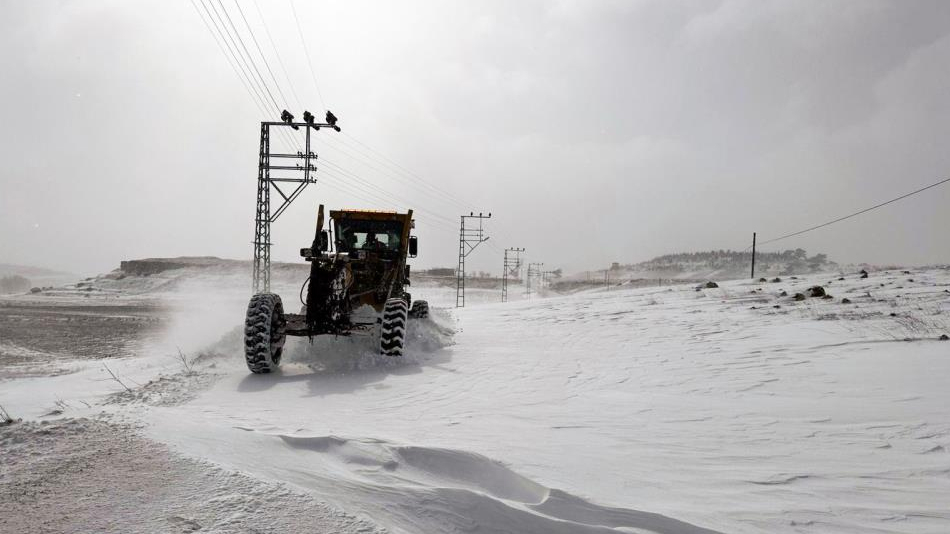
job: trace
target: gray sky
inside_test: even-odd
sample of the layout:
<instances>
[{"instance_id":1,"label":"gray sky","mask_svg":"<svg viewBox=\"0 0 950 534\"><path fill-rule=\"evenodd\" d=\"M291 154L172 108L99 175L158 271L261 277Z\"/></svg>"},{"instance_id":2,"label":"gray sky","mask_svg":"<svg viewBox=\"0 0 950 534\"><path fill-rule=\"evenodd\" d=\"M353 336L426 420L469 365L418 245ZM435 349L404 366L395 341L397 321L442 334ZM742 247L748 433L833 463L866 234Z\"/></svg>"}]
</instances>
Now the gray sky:
<instances>
[{"instance_id":1,"label":"gray sky","mask_svg":"<svg viewBox=\"0 0 950 534\"><path fill-rule=\"evenodd\" d=\"M294 112L333 110L346 134L318 133L321 177L273 227L274 260L297 261L296 251L312 238L316 203L337 207L405 208L407 199L418 210L419 266L453 265L457 259L457 217L465 206L495 214L487 224L492 240L470 256L469 268L500 271L502 247L527 247L529 259L571 271L600 268L611 261L634 262L667 252L747 247L753 230L764 240L846 214L949 177L950 3L915 1L564 1L296 2L322 100L314 86L288 0L257 0L291 80L284 77L252 0L238 0ZM251 256L260 113L189 1L0 1L0 155L0 262L31 264L87 273L108 271L128 258L180 255ZM917 264L950 261L950 184L854 219L774 245L826 252L837 261ZM357 139L416 174L409 178L365 154ZM236 26L244 27L234 0L222 0ZM373 194L333 166L380 187ZM439 189L418 185L418 176Z\"/></svg>"}]
</instances>

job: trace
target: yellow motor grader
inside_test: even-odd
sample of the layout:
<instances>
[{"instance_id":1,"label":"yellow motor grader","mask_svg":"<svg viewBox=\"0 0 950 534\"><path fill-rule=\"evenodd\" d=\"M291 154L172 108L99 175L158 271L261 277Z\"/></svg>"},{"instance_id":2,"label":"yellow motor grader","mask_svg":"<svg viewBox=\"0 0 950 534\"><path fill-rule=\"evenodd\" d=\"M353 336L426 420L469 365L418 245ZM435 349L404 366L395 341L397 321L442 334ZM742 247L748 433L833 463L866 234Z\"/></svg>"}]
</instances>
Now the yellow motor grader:
<instances>
[{"instance_id":1,"label":"yellow motor grader","mask_svg":"<svg viewBox=\"0 0 950 534\"><path fill-rule=\"evenodd\" d=\"M299 314L285 313L279 295L272 293L260 293L253 295L248 306L245 327L245 352L247 365L252 373L270 373L279 365L286 336L349 335L355 333L373 333L379 324L379 349L381 354L395 357L403 354L408 319L428 317L427 301L412 301L408 291L410 269L406 259L417 255L417 237L410 235L414 224L411 210L405 213L363 210L346 210L330 211L330 225L325 228L323 205L319 209L314 240L310 247L301 249L300 255L311 264L304 307Z\"/></svg>"}]
</instances>

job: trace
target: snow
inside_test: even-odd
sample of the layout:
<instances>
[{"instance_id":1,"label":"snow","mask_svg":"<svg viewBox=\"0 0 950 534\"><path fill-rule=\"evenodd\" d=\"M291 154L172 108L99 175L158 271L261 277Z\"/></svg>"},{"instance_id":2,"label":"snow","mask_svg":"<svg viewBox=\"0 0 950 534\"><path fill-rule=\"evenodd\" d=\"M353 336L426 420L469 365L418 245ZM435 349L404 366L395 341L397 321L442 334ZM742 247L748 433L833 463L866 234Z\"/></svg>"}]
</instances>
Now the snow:
<instances>
[{"instance_id":1,"label":"snow","mask_svg":"<svg viewBox=\"0 0 950 534\"><path fill-rule=\"evenodd\" d=\"M69 403L71 417L101 412L111 419L143 426L144 435L184 455L269 483L279 483L392 532L832 532L938 533L950 530L950 387L950 343L937 339L950 331L950 271L874 272L869 278L820 274L774 283L720 282L720 288L697 290L691 286L598 289L566 296L501 302L499 293L480 289L463 309L454 310L454 288L412 287L414 299L426 298L434 305L432 320L411 321L407 356L393 360L377 356L371 337L290 339L281 373L251 376L243 365L239 327L244 289L207 288L198 299L178 297L179 314L161 347L114 363L118 373L144 385L123 394L114 382L89 382L93 368L67 375L10 379L1 383L0 403L17 417L40 418L55 396ZM177 337L190 355L202 354L189 374L168 354ZM796 302L787 297L819 283L834 297ZM280 286L285 302L295 302L297 286ZM76 406L74 397L93 406Z\"/></svg>"},{"instance_id":2,"label":"snow","mask_svg":"<svg viewBox=\"0 0 950 534\"><path fill-rule=\"evenodd\" d=\"M0 496L5 507L0 517L0 531L42 533L77 532L209 532L228 533L251 532L381 532L370 525L277 483L270 483L227 471L203 462L182 459L170 454L164 446L137 437L126 428L82 418L62 420L51 424L26 422L0 428L0 445L5 461L0 473Z\"/></svg>"}]
</instances>

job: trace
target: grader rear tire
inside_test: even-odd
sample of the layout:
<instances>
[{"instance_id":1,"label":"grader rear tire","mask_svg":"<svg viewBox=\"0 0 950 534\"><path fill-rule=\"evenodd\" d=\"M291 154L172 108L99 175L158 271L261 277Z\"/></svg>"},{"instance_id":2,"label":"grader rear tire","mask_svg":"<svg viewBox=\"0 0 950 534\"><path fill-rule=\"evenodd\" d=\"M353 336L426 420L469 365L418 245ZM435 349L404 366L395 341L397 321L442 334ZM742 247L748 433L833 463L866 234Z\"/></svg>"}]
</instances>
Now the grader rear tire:
<instances>
[{"instance_id":1,"label":"grader rear tire","mask_svg":"<svg viewBox=\"0 0 950 534\"><path fill-rule=\"evenodd\" d=\"M403 355L408 314L408 307L406 301L401 298L392 298L387 300L384 306L381 329L380 340L380 353L387 356L391 356L395 357Z\"/></svg>"},{"instance_id":2,"label":"grader rear tire","mask_svg":"<svg viewBox=\"0 0 950 534\"><path fill-rule=\"evenodd\" d=\"M261 293L253 296L249 302L245 325L245 353L247 366L252 373L259 374L274 372L279 365L286 337L285 330L286 322L280 297L272 293Z\"/></svg>"}]
</instances>

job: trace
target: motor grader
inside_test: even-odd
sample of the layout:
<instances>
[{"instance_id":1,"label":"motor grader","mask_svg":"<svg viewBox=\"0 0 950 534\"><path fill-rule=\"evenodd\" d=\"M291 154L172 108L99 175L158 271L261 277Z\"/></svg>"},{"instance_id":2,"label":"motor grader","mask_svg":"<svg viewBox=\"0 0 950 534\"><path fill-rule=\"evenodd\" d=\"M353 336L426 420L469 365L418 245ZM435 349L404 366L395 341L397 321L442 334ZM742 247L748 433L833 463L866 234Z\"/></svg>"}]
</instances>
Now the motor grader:
<instances>
[{"instance_id":1,"label":"motor grader","mask_svg":"<svg viewBox=\"0 0 950 534\"><path fill-rule=\"evenodd\" d=\"M301 289L302 310L299 314L285 313L280 296L274 293L259 293L252 296L248 306L245 325L245 352L247 365L252 373L268 373L274 371L280 362L286 336L307 336L330 335L345 336L356 334L372 335L378 331L380 353L389 356L403 355L408 319L428 317L427 301L413 301L406 289L410 284L407 258L417 256L417 238L410 235L414 223L411 210L405 213L363 210L347 210L329 211L330 225L324 225L324 208L321 204L318 211L316 232L311 246L300 250L301 256L310 263L310 276Z\"/></svg>"}]
</instances>

